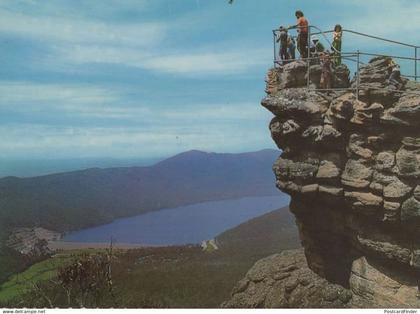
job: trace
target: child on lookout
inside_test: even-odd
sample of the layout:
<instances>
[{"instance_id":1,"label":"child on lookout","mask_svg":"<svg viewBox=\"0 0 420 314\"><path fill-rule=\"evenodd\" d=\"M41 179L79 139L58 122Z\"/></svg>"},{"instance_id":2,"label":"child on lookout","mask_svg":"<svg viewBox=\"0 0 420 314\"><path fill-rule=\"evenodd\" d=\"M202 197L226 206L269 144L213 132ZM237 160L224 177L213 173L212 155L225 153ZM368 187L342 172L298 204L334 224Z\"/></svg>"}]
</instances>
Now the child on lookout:
<instances>
[{"instance_id":1,"label":"child on lookout","mask_svg":"<svg viewBox=\"0 0 420 314\"><path fill-rule=\"evenodd\" d=\"M330 53L328 50L325 52L321 52L320 56L321 70L321 76L320 85L321 89L326 89L328 94L332 86L332 77L333 71L331 61Z\"/></svg>"},{"instance_id":2,"label":"child on lookout","mask_svg":"<svg viewBox=\"0 0 420 314\"><path fill-rule=\"evenodd\" d=\"M336 66L337 66L341 64L341 57L342 37L342 26L338 24L337 24L334 29L333 35L332 52L333 50L334 62Z\"/></svg>"}]
</instances>

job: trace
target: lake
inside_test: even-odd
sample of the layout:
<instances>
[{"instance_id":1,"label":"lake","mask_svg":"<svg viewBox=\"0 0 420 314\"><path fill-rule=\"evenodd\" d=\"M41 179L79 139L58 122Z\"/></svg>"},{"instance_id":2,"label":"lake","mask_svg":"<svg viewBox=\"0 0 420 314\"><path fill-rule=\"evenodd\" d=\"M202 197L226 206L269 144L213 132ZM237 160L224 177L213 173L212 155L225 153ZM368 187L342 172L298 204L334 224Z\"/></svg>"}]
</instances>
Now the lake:
<instances>
[{"instance_id":1,"label":"lake","mask_svg":"<svg viewBox=\"0 0 420 314\"><path fill-rule=\"evenodd\" d=\"M211 239L222 232L251 219L285 206L289 204L289 196L285 195L278 196L256 197L247 197L238 199L206 202L174 208L160 210L132 217L115 220L111 223L70 233L64 237L63 241L90 243L109 243L112 236L114 242L150 245L177 245L201 243L201 241Z\"/></svg>"}]
</instances>

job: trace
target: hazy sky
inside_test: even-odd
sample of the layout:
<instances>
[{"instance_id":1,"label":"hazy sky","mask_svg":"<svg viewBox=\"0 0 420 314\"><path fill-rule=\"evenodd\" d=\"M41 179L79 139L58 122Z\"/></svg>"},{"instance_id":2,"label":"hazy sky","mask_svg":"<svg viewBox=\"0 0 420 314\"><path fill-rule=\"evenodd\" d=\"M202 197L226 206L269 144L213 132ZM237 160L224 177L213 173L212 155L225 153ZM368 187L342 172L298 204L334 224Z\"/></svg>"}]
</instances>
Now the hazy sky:
<instances>
[{"instance_id":1,"label":"hazy sky","mask_svg":"<svg viewBox=\"0 0 420 314\"><path fill-rule=\"evenodd\" d=\"M266 71L272 64L272 41L271 28L294 23L294 11L302 8L312 24L328 29L338 22L347 28L419 44L420 14L420 1L375 0L327 1L235 0L235 5L228 5L225 0L0 0L0 157L10 158L131 157L165 156L191 149L221 152L238 152L273 147L268 130L270 115L258 104L264 95L264 79ZM344 38L345 47L364 47L375 50L385 49L365 40Z\"/></svg>"}]
</instances>

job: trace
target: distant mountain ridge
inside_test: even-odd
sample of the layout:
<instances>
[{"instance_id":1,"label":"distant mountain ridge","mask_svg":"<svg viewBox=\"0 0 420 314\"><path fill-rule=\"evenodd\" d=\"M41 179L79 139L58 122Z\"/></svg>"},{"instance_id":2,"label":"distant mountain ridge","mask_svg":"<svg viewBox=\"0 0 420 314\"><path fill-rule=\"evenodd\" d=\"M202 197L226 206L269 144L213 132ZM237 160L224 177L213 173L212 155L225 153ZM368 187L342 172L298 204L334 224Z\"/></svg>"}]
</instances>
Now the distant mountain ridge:
<instances>
[{"instance_id":1,"label":"distant mountain ridge","mask_svg":"<svg viewBox=\"0 0 420 314\"><path fill-rule=\"evenodd\" d=\"M236 154L207 153L195 150L180 154L148 167L95 168L29 178L6 177L0 180L0 227L18 227L37 226L59 231L68 231L110 221L116 218L138 214L149 211L206 201L252 196L279 195L273 183L274 176L270 168L281 152L274 150L264 150L256 152Z\"/></svg>"},{"instance_id":2,"label":"distant mountain ridge","mask_svg":"<svg viewBox=\"0 0 420 314\"><path fill-rule=\"evenodd\" d=\"M0 158L0 178L11 176L22 177L27 177L42 176L52 174L75 171L96 167L104 168L142 166L149 166L165 158L119 158L81 157L79 158L55 159L44 159L30 158L22 159Z\"/></svg>"}]
</instances>

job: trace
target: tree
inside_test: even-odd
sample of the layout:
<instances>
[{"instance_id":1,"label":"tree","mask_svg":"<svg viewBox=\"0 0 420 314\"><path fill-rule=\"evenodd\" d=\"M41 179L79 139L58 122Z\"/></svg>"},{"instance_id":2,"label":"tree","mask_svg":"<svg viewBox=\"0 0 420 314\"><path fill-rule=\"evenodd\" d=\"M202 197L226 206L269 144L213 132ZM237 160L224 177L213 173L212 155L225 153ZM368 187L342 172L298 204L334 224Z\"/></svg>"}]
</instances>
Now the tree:
<instances>
[{"instance_id":1,"label":"tree","mask_svg":"<svg viewBox=\"0 0 420 314\"><path fill-rule=\"evenodd\" d=\"M30 290L20 297L19 306L32 307L47 307L54 308L58 307L67 308L88 308L111 307L117 307L118 305L114 292L112 275L113 269L113 260L117 257L112 253L112 246L107 251L93 254L84 253L80 255L76 255L72 262L58 269L56 277L45 281L33 283ZM17 300L14 301L16 306Z\"/></svg>"},{"instance_id":2,"label":"tree","mask_svg":"<svg viewBox=\"0 0 420 314\"><path fill-rule=\"evenodd\" d=\"M59 269L57 278L60 285L66 292L68 306L70 307L75 305L82 307L99 307L104 299L110 297L114 299L113 291L112 272L112 260L113 256L112 251L107 254L100 254L84 255L76 260L71 264L63 268Z\"/></svg>"}]
</instances>

